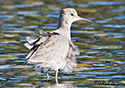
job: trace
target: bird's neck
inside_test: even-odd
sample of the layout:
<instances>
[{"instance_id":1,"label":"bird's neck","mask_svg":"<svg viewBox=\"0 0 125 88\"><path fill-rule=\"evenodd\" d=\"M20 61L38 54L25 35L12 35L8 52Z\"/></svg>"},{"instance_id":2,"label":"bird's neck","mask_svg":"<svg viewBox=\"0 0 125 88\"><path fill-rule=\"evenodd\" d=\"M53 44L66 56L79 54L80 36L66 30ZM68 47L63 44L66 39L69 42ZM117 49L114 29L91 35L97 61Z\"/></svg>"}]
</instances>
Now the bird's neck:
<instances>
[{"instance_id":1,"label":"bird's neck","mask_svg":"<svg viewBox=\"0 0 125 88\"><path fill-rule=\"evenodd\" d=\"M57 30L58 32L69 40L71 40L70 27L71 29L71 23L65 22L67 21L62 21L60 22L59 20Z\"/></svg>"}]
</instances>

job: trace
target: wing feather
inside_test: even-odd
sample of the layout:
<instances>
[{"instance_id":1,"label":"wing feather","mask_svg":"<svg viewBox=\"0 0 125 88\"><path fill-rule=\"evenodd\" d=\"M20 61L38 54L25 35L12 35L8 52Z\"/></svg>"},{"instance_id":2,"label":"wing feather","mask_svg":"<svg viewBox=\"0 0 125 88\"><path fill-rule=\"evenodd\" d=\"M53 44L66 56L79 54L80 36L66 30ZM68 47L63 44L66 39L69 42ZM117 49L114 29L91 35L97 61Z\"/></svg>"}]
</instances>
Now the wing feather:
<instances>
[{"instance_id":1,"label":"wing feather","mask_svg":"<svg viewBox=\"0 0 125 88\"><path fill-rule=\"evenodd\" d=\"M49 33L48 31L48 34L42 31L41 32L40 34L43 35L38 38L34 40L30 39L28 40L27 46L28 47L32 47L28 49L30 49L30 51L28 55L27 54L26 61L27 63L31 63L35 64L36 68L49 68L53 70L61 69L62 70L65 72L70 72L72 71L74 66L76 66L76 55L80 54L79 53L79 51L77 47L75 47L75 45L70 41L63 36L57 33ZM29 41L30 40L34 41L33 42ZM28 45L29 43L29 46Z\"/></svg>"},{"instance_id":2,"label":"wing feather","mask_svg":"<svg viewBox=\"0 0 125 88\"><path fill-rule=\"evenodd\" d=\"M27 57L27 59L26 57L28 63L35 63L33 64L41 63L41 67L48 68L50 68L54 70L57 69L61 69L65 66L66 62L66 58L69 46L68 42L69 41L62 36L60 35L52 35L48 40L44 42L40 45L32 50L30 52Z\"/></svg>"}]
</instances>

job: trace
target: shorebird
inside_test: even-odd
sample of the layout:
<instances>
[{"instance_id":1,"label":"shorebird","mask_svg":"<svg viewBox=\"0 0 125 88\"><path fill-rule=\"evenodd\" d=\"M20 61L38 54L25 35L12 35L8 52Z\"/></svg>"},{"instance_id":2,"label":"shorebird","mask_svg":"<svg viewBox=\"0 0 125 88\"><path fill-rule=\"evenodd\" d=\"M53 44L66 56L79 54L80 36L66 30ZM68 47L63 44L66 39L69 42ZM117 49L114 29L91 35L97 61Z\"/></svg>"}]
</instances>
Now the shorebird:
<instances>
[{"instance_id":1,"label":"shorebird","mask_svg":"<svg viewBox=\"0 0 125 88\"><path fill-rule=\"evenodd\" d=\"M58 26L56 30L48 32L47 30L46 32L40 29L40 37L34 39L34 38L26 37L27 43L25 43L25 45L30 51L28 55L26 57L26 63L33 64L35 65L35 69L38 70L44 69L42 70L47 73L47 78L49 77L48 72L49 69L52 70L56 71L55 78L59 77L58 76L58 70L63 70L63 72L71 72L73 71L73 67L77 65L76 60L76 55L79 55L79 51L77 47L75 46L71 40L71 34L70 32L71 24L76 21L85 21L93 23L91 20L86 19L79 16L78 15L75 9L71 8L66 8L61 11L58 21Z\"/></svg>"}]
</instances>

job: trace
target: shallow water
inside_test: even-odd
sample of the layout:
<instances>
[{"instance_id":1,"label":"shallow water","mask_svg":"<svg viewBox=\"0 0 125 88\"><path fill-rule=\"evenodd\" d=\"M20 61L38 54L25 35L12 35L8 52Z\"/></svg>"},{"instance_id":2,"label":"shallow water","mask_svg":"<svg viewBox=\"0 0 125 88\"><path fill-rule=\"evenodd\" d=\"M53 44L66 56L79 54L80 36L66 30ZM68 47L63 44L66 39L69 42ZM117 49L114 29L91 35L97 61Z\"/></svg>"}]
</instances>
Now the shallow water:
<instances>
[{"instance_id":1,"label":"shallow water","mask_svg":"<svg viewBox=\"0 0 125 88\"><path fill-rule=\"evenodd\" d=\"M96 0L87 0L89 1L83 0L43 0L0 0L0 87L3 88L8 87L25 88L29 87L33 88L37 87L46 88L77 88L90 87L88 88L95 87L116 87L120 88L125 86L125 61L124 57L125 53L124 46L125 40L124 42L125 32L125 3L121 0L105 0L100 1ZM72 26L72 40L80 49L80 56L77 56L78 65L75 67L73 72L69 74L65 74L59 71L59 84L56 84L54 78L54 71L50 71L50 80L46 81L45 73L39 73L35 72L32 65L24 65L25 57L28 53L28 49L24 47L24 43L26 42L25 38L28 36L34 37L39 35L38 31L41 29L48 31L56 29L57 23L57 19L59 15L60 10L66 7L70 7L75 8L78 12L80 16L93 20L96 24L91 24L83 22L75 22Z\"/></svg>"}]
</instances>

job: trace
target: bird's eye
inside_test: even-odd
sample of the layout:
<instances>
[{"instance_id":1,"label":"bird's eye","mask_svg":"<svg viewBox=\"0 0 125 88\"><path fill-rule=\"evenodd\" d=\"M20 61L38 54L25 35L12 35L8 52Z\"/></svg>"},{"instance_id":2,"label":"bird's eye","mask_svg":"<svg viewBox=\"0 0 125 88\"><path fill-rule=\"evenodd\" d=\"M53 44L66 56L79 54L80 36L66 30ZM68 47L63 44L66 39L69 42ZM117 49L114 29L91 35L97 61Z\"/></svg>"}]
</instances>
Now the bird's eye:
<instances>
[{"instance_id":1,"label":"bird's eye","mask_svg":"<svg viewBox=\"0 0 125 88\"><path fill-rule=\"evenodd\" d=\"M74 14L71 14L71 16L74 16Z\"/></svg>"}]
</instances>

